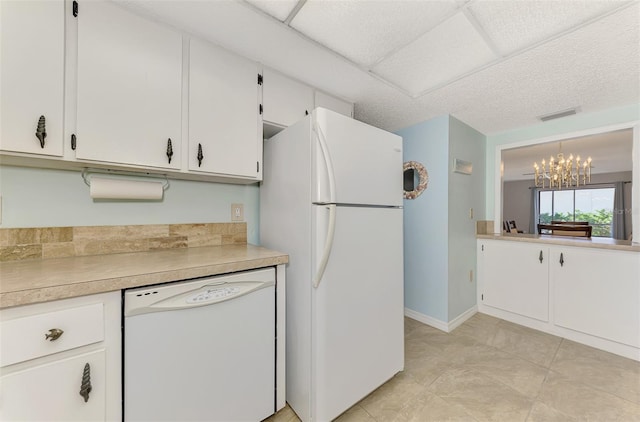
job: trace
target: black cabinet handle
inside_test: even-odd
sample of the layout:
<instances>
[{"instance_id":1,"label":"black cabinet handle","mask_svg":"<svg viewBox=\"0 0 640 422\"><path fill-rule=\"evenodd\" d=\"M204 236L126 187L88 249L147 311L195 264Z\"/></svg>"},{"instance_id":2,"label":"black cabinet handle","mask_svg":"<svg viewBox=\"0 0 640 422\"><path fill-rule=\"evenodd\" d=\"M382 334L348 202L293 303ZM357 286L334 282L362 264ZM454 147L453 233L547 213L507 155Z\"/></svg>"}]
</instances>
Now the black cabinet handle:
<instances>
[{"instance_id":1,"label":"black cabinet handle","mask_svg":"<svg viewBox=\"0 0 640 422\"><path fill-rule=\"evenodd\" d=\"M540 263L543 263L543 251L541 250L539 255L539 259Z\"/></svg>"},{"instance_id":2,"label":"black cabinet handle","mask_svg":"<svg viewBox=\"0 0 640 422\"><path fill-rule=\"evenodd\" d=\"M561 266L562 267L564 263L564 260L563 253L561 253L560 256L559 262Z\"/></svg>"},{"instance_id":3,"label":"black cabinet handle","mask_svg":"<svg viewBox=\"0 0 640 422\"><path fill-rule=\"evenodd\" d=\"M84 398L85 404L89 399L89 394L92 390L90 370L90 366L87 362L84 367L82 378L80 391L79 394Z\"/></svg>"},{"instance_id":4,"label":"black cabinet handle","mask_svg":"<svg viewBox=\"0 0 640 422\"><path fill-rule=\"evenodd\" d=\"M47 135L46 130L46 120L44 115L41 115L38 121L37 128L35 135L39 139L42 150L45 146L45 139Z\"/></svg>"},{"instance_id":5,"label":"black cabinet handle","mask_svg":"<svg viewBox=\"0 0 640 422\"><path fill-rule=\"evenodd\" d=\"M305 110L305 116L309 115L309 114L308 110Z\"/></svg>"},{"instance_id":6,"label":"black cabinet handle","mask_svg":"<svg viewBox=\"0 0 640 422\"><path fill-rule=\"evenodd\" d=\"M169 139L168 137L166 154L168 158L168 163L171 163L171 160L173 155L172 142L170 138Z\"/></svg>"},{"instance_id":7,"label":"black cabinet handle","mask_svg":"<svg viewBox=\"0 0 640 422\"><path fill-rule=\"evenodd\" d=\"M202 146L199 142L198 147L197 157L198 161L198 166L201 167L202 161L204 157L203 154Z\"/></svg>"}]
</instances>

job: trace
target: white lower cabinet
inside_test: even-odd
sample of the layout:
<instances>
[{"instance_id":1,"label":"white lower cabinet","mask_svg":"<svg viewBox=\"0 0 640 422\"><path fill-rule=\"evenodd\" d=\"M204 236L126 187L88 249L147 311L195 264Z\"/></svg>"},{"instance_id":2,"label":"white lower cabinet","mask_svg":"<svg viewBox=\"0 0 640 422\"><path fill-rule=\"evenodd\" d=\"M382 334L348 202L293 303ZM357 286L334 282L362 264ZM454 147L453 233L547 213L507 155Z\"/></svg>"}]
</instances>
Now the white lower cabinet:
<instances>
[{"instance_id":1,"label":"white lower cabinet","mask_svg":"<svg viewBox=\"0 0 640 422\"><path fill-rule=\"evenodd\" d=\"M638 263L639 253L566 247L551 249L551 280L554 287L554 321L556 325L613 341L640 348L640 275Z\"/></svg>"},{"instance_id":2,"label":"white lower cabinet","mask_svg":"<svg viewBox=\"0 0 640 422\"><path fill-rule=\"evenodd\" d=\"M120 292L100 294L0 310L0 420L43 421L110 421L121 420L121 365Z\"/></svg>"},{"instance_id":3,"label":"white lower cabinet","mask_svg":"<svg viewBox=\"0 0 640 422\"><path fill-rule=\"evenodd\" d=\"M31 368L2 377L2 401L1 416L2 420L57 421L96 421L105 420L105 407L106 403L105 388L105 349L77 356L31 367ZM86 402L80 394L83 376L87 387Z\"/></svg>"},{"instance_id":4,"label":"white lower cabinet","mask_svg":"<svg viewBox=\"0 0 640 422\"><path fill-rule=\"evenodd\" d=\"M533 248L529 245L505 242L491 242L481 246L483 257L483 303L498 308L542 321L549 321L548 247Z\"/></svg>"},{"instance_id":5,"label":"white lower cabinet","mask_svg":"<svg viewBox=\"0 0 640 422\"><path fill-rule=\"evenodd\" d=\"M534 242L478 239L478 308L481 312L631 358L640 361L640 252L584 247L564 246Z\"/></svg>"}]
</instances>

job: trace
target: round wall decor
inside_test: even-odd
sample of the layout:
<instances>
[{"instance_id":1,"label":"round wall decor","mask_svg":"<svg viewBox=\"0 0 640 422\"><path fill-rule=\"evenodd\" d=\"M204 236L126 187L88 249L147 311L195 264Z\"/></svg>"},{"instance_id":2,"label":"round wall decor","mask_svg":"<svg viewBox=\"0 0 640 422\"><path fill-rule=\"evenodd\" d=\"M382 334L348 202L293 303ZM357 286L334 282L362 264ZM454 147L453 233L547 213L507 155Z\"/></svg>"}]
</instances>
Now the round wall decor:
<instances>
[{"instance_id":1,"label":"round wall decor","mask_svg":"<svg viewBox=\"0 0 640 422\"><path fill-rule=\"evenodd\" d=\"M404 163L403 168L403 172L406 172L408 170L413 170L417 172L418 178L418 184L415 189L410 191L404 190L404 199L414 199L421 195L427 187L428 183L428 173L425 167L421 163L414 161L409 161Z\"/></svg>"}]
</instances>

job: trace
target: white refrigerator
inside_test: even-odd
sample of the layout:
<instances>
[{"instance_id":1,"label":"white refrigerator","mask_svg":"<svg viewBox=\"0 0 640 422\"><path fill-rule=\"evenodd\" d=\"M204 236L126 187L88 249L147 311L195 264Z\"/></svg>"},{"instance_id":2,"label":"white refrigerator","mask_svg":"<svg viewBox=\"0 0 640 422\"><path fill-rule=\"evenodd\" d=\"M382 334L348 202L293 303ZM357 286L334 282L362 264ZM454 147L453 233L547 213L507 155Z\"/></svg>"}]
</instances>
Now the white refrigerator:
<instances>
[{"instance_id":1,"label":"white refrigerator","mask_svg":"<svg viewBox=\"0 0 640 422\"><path fill-rule=\"evenodd\" d=\"M264 142L264 178L260 191L260 237L262 245L288 253L290 257L286 275L286 400L303 421L331 421L403 369L404 363L403 318L403 280L402 137L319 107L308 116Z\"/></svg>"}]
</instances>

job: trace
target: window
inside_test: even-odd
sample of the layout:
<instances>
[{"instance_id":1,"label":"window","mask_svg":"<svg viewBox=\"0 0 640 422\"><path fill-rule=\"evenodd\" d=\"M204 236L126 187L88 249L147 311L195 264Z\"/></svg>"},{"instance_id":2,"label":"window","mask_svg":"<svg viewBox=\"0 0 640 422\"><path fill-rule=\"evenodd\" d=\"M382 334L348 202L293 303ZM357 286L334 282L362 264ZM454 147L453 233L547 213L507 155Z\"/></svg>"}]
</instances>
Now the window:
<instances>
[{"instance_id":1,"label":"window","mask_svg":"<svg viewBox=\"0 0 640 422\"><path fill-rule=\"evenodd\" d=\"M613 237L612 231L613 220L614 196L615 188L590 188L570 190L546 191L541 191L539 198L539 223L548 225L552 221L588 221L593 228L592 236L603 237Z\"/></svg>"}]
</instances>

